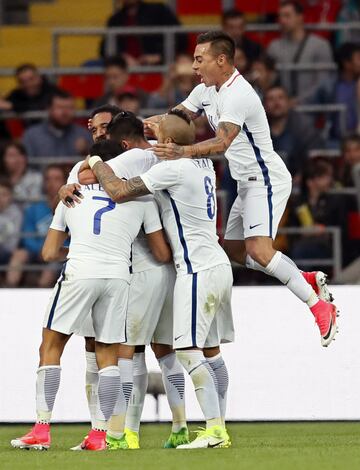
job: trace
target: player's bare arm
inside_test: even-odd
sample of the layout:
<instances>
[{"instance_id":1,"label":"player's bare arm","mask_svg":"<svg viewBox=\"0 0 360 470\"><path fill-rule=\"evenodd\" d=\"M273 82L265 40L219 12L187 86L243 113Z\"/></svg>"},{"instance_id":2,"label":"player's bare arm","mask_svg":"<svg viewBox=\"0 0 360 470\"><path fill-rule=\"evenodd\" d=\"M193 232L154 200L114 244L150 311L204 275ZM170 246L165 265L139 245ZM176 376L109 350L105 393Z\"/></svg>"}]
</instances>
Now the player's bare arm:
<instances>
[{"instance_id":1,"label":"player's bare arm","mask_svg":"<svg viewBox=\"0 0 360 470\"><path fill-rule=\"evenodd\" d=\"M91 168L98 181L105 190L106 192L114 202L124 202L150 193L149 191L140 177L135 177L128 180L122 180L116 176L110 166L103 162L99 161Z\"/></svg>"},{"instance_id":2,"label":"player's bare arm","mask_svg":"<svg viewBox=\"0 0 360 470\"><path fill-rule=\"evenodd\" d=\"M42 250L42 257L45 262L62 261L66 259L68 253L68 249L63 246L64 241L68 238L68 234L64 232L50 228L48 231Z\"/></svg>"},{"instance_id":3,"label":"player's bare arm","mask_svg":"<svg viewBox=\"0 0 360 470\"><path fill-rule=\"evenodd\" d=\"M159 230L146 235L147 240L151 251L156 260L161 263L167 263L171 262L173 258L171 249L169 245L166 240L166 236L165 235L164 230Z\"/></svg>"},{"instance_id":4,"label":"player's bare arm","mask_svg":"<svg viewBox=\"0 0 360 470\"><path fill-rule=\"evenodd\" d=\"M193 145L181 146L173 143L163 144L156 144L154 147L154 152L159 159L197 158L206 157L217 154L223 154L229 147L241 130L240 126L230 122L220 122L215 137Z\"/></svg>"}]
</instances>

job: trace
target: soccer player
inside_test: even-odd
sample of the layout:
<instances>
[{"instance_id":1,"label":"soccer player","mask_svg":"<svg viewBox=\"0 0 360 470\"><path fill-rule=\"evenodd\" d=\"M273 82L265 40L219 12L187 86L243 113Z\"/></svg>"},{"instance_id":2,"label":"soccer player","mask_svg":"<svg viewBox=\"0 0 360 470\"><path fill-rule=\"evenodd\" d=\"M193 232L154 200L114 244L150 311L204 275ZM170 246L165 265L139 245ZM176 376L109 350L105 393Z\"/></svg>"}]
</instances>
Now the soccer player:
<instances>
[{"instance_id":1,"label":"soccer player","mask_svg":"<svg viewBox=\"0 0 360 470\"><path fill-rule=\"evenodd\" d=\"M50 432L50 421L54 403L60 382L60 361L63 350L71 335L77 331L91 311L92 321L95 334L95 345L96 359L99 369L98 397L96 411L96 421L84 443L84 450L102 450L106 448L105 438L108 420L116 409L117 413L125 415L127 403L125 390L122 386L125 377L131 377L132 373L126 360L118 362L119 343L126 341L125 333L130 274L131 247L141 227L152 227L156 236L154 242L156 246L159 242L158 231L161 224L155 202L150 198L119 205L111 200L99 183L80 187L83 195L82 203L71 209L59 202L42 251L45 261L52 261L67 258L60 277L55 287L45 314L42 343L40 349L40 361L37 377L36 395L37 421L30 432L23 437L10 441L13 446L19 448L48 449L51 443ZM71 235L69 251L63 248L63 243L68 235L69 230ZM103 142L103 147L114 143ZM161 242L167 247L165 239Z\"/></svg>"},{"instance_id":2,"label":"soccer player","mask_svg":"<svg viewBox=\"0 0 360 470\"><path fill-rule=\"evenodd\" d=\"M174 292L173 311L174 319L173 342L177 357L192 379L197 397L206 421L206 429L199 432L197 438L191 443L177 446L177 449L186 449L230 446L230 440L225 428L225 413L228 378L226 366L220 354L219 343L233 341L233 326L231 308L232 273L229 259L219 244L216 232L216 208L215 175L212 163L209 159L190 160L186 159L159 163L140 176L124 181L117 177L109 165L104 164L99 156L93 156L87 161L101 185L109 191L113 199L118 202L153 193L159 205L164 226L171 244L177 274ZM173 111L160 122L158 134L159 142L182 141L194 142L194 131L188 116L180 111Z\"/></svg>"},{"instance_id":3,"label":"soccer player","mask_svg":"<svg viewBox=\"0 0 360 470\"><path fill-rule=\"evenodd\" d=\"M273 242L291 190L291 177L280 156L274 152L266 115L260 99L252 87L234 67L234 55L235 49L233 40L225 33L213 31L199 35L194 54L193 70L200 77L202 83L195 87L186 100L176 108L187 112L191 119L195 119L204 112L216 134L214 138L193 145L183 146L172 143L158 143L155 147L155 153L160 159L199 158L214 154L224 154L229 162L231 175L238 182L238 195L230 212L225 237L225 249L231 259L252 269L261 271L278 279L309 307L315 319L320 331L322 346L328 346L337 332L336 320L337 312L326 284L326 276L321 272L301 272L293 261L273 247ZM157 123L162 116L156 116L151 119Z\"/></svg>"},{"instance_id":4,"label":"soccer player","mask_svg":"<svg viewBox=\"0 0 360 470\"><path fill-rule=\"evenodd\" d=\"M124 435L123 422L117 417L111 418L107 438L109 448L128 449L139 448L139 428L148 382L148 377L145 359L145 345L151 344L160 367L168 401L173 417L171 434L165 443L165 448L172 448L190 441L186 422L184 390L184 374L172 348L172 296L175 279L175 271L173 266L157 262L150 251L146 241L140 233L133 245L132 254L132 274L129 297L127 320L127 344L121 346L121 352L126 354L128 359L134 357L134 367L133 390L127 412ZM134 114L122 112L115 118L107 129L107 136L122 145L123 150L131 149L111 161L112 166L119 177L128 179L145 171L158 161L151 151L152 147L145 138L143 124ZM97 371L95 357L90 357L91 353L87 352L87 376L93 391L90 396L90 410L94 413ZM83 336L91 336L91 327L86 322L78 333ZM62 199L65 203L66 196L72 196L73 186L70 185L61 192ZM70 181L78 181L79 163L73 169L69 178ZM90 179L84 182L96 182L91 171ZM81 445L74 448L74 450L81 449Z\"/></svg>"}]
</instances>

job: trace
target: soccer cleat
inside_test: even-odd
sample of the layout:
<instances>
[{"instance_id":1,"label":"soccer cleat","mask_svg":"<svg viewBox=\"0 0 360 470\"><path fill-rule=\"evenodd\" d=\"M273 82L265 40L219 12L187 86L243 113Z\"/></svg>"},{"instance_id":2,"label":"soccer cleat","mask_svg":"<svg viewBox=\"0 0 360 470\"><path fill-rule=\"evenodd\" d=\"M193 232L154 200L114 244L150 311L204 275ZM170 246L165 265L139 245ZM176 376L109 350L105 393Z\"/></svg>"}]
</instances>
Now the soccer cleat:
<instances>
[{"instance_id":1,"label":"soccer cleat","mask_svg":"<svg viewBox=\"0 0 360 470\"><path fill-rule=\"evenodd\" d=\"M328 277L326 274L321 271L314 271L310 272L302 272L303 277L304 277L308 284L310 284L319 298L327 302L333 302L334 298L332 294L329 290L327 281Z\"/></svg>"},{"instance_id":2,"label":"soccer cleat","mask_svg":"<svg viewBox=\"0 0 360 470\"><path fill-rule=\"evenodd\" d=\"M75 451L80 451L84 450L85 442L88 437L88 435L86 435L81 443L76 446L75 446L71 448L70 449L70 450Z\"/></svg>"},{"instance_id":3,"label":"soccer cleat","mask_svg":"<svg viewBox=\"0 0 360 470\"><path fill-rule=\"evenodd\" d=\"M25 449L45 450L49 449L51 443L50 428L49 424L36 423L28 433L22 437L11 440L11 445L16 448Z\"/></svg>"},{"instance_id":4,"label":"soccer cleat","mask_svg":"<svg viewBox=\"0 0 360 470\"><path fill-rule=\"evenodd\" d=\"M107 449L110 450L121 450L136 449L140 447L130 447L125 434L120 438L115 438L108 435L106 437L106 441Z\"/></svg>"},{"instance_id":5,"label":"soccer cleat","mask_svg":"<svg viewBox=\"0 0 360 470\"><path fill-rule=\"evenodd\" d=\"M314 316L317 324L319 328L321 337L321 343L323 347L327 347L331 342L334 338L338 330L336 323L336 317L338 316L336 307L332 304L326 302L320 299L314 306L310 308L310 309Z\"/></svg>"},{"instance_id":6,"label":"soccer cleat","mask_svg":"<svg viewBox=\"0 0 360 470\"><path fill-rule=\"evenodd\" d=\"M124 430L125 435L125 439L128 445L128 449L138 449L140 448L139 437L139 433L131 430L132 429L126 428Z\"/></svg>"},{"instance_id":7,"label":"soccer cleat","mask_svg":"<svg viewBox=\"0 0 360 470\"><path fill-rule=\"evenodd\" d=\"M98 430L92 429L89 433L85 438L82 444L82 450L91 451L102 451L106 449L107 448L106 441L106 433L107 432Z\"/></svg>"},{"instance_id":8,"label":"soccer cleat","mask_svg":"<svg viewBox=\"0 0 360 470\"><path fill-rule=\"evenodd\" d=\"M176 448L182 450L188 449L207 448L219 448L224 447L225 443L227 442L229 437L224 427L216 425L204 430L197 431L197 436L195 440L188 444L180 445Z\"/></svg>"},{"instance_id":9,"label":"soccer cleat","mask_svg":"<svg viewBox=\"0 0 360 470\"><path fill-rule=\"evenodd\" d=\"M228 448L232 446L232 443L229 435L226 429L227 428L224 428L226 436L226 440L213 448Z\"/></svg>"},{"instance_id":10,"label":"soccer cleat","mask_svg":"<svg viewBox=\"0 0 360 470\"><path fill-rule=\"evenodd\" d=\"M183 427L177 432L172 432L167 440L164 445L164 448L176 448L180 445L188 444L190 443L189 436L189 432L187 427Z\"/></svg>"}]
</instances>

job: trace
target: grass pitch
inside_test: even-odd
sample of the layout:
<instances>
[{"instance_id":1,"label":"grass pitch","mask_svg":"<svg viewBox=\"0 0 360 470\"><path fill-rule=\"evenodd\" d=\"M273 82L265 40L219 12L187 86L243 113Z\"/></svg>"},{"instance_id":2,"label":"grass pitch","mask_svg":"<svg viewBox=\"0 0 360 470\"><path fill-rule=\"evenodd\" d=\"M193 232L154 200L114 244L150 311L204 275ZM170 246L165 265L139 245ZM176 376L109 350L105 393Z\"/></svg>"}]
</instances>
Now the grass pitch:
<instances>
[{"instance_id":1,"label":"grass pitch","mask_svg":"<svg viewBox=\"0 0 360 470\"><path fill-rule=\"evenodd\" d=\"M144 424L141 430L141 449L132 451L100 452L73 452L67 449L81 441L88 428L81 425L53 425L52 430L53 445L49 451L29 451L10 448L10 440L26 433L30 427L25 425L6 425L0 427L0 470L35 469L63 470L68 469L76 470L89 469L160 470L173 470L177 469L190 470L224 470L228 469L251 470L336 470L353 470L360 468L360 423L345 422L329 423L259 423L229 424L228 429L234 445L229 449L213 449L186 451L161 449L161 446L170 432L170 425L160 425ZM196 429L192 424L191 429Z\"/></svg>"}]
</instances>

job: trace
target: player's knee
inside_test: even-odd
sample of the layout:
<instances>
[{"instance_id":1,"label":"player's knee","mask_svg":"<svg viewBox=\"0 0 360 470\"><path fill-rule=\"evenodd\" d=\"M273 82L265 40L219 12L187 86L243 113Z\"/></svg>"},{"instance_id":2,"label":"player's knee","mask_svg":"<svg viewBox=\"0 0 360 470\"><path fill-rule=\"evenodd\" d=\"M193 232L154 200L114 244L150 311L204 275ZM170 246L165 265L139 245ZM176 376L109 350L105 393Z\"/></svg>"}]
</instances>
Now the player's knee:
<instances>
[{"instance_id":1,"label":"player's knee","mask_svg":"<svg viewBox=\"0 0 360 470\"><path fill-rule=\"evenodd\" d=\"M269 264L275 252L271 245L269 247L267 243L262 243L261 240L255 238L252 240L246 240L246 251L249 256L256 262L265 267Z\"/></svg>"},{"instance_id":2,"label":"player's knee","mask_svg":"<svg viewBox=\"0 0 360 470\"><path fill-rule=\"evenodd\" d=\"M157 359L159 359L165 356L174 352L174 351L170 345L160 344L155 343L151 343L151 347Z\"/></svg>"}]
</instances>

